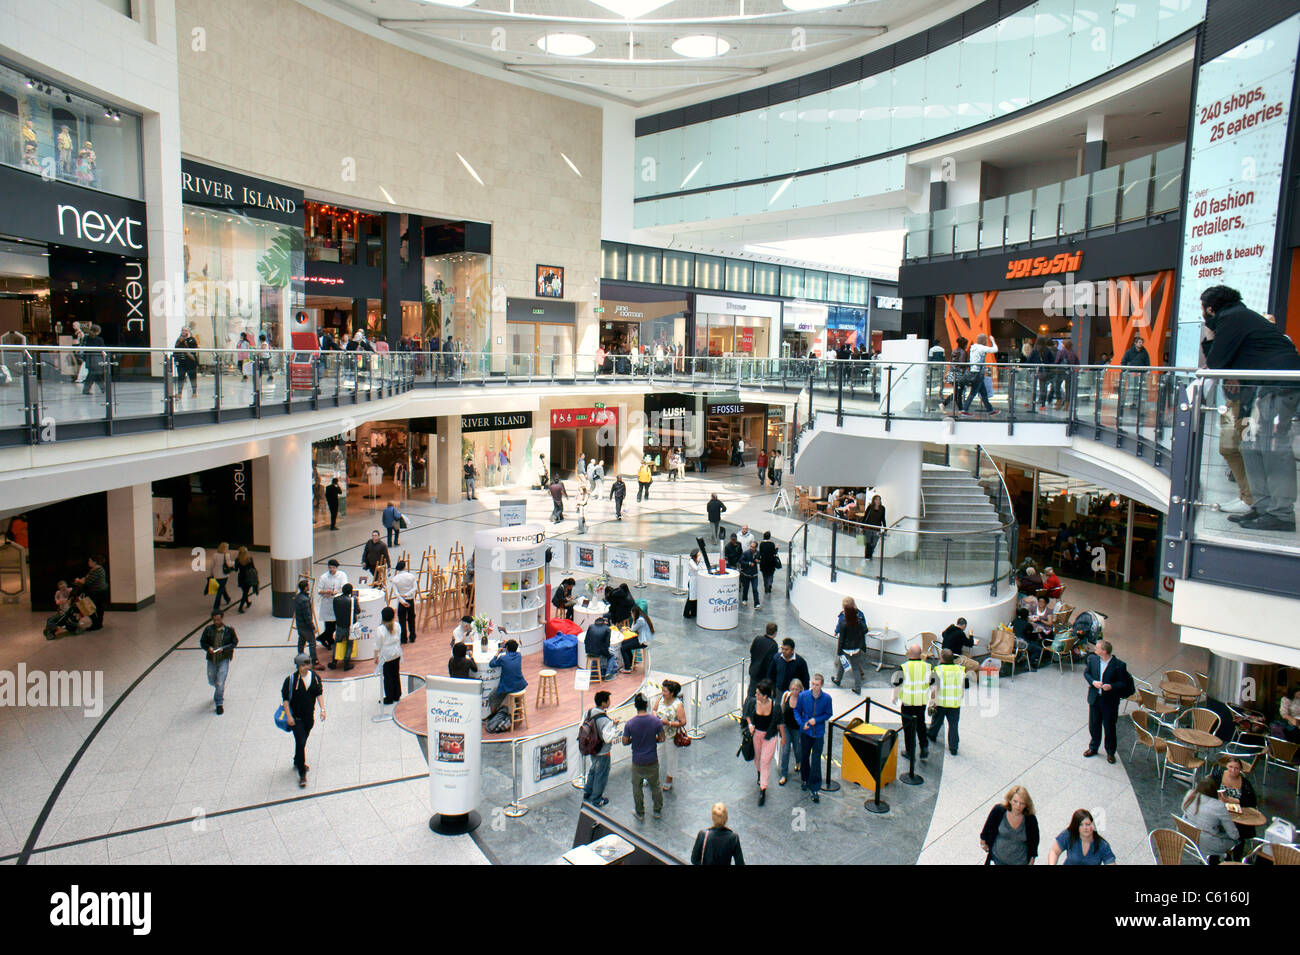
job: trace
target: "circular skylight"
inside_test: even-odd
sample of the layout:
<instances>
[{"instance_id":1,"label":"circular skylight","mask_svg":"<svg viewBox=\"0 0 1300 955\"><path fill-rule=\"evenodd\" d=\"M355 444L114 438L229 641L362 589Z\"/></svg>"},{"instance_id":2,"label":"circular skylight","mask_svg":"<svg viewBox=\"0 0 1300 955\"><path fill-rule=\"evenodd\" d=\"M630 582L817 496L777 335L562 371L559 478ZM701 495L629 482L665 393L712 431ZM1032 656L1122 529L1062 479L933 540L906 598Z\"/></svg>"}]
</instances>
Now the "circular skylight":
<instances>
[{"instance_id":1,"label":"circular skylight","mask_svg":"<svg viewBox=\"0 0 1300 955\"><path fill-rule=\"evenodd\" d=\"M725 55L730 50L730 42L718 36L697 34L680 37L671 44L672 51L680 56L690 58L707 58Z\"/></svg>"},{"instance_id":2,"label":"circular skylight","mask_svg":"<svg viewBox=\"0 0 1300 955\"><path fill-rule=\"evenodd\" d=\"M553 33L542 36L537 42L539 48L549 54L559 56L580 56L585 55L593 51L596 45L589 37L583 35L568 33Z\"/></svg>"}]
</instances>

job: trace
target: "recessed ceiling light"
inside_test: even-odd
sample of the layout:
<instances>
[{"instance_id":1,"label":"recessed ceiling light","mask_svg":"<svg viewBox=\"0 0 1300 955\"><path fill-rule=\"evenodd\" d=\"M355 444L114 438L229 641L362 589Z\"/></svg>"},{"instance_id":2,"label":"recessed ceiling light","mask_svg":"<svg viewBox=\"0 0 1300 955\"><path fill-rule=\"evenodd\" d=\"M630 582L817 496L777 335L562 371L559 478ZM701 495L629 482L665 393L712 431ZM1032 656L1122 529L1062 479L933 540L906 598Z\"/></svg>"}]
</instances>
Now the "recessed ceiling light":
<instances>
[{"instance_id":1,"label":"recessed ceiling light","mask_svg":"<svg viewBox=\"0 0 1300 955\"><path fill-rule=\"evenodd\" d=\"M542 36L537 42L537 46L546 53L558 56L581 56L592 52L596 45L589 37L577 34L567 33L553 33Z\"/></svg>"},{"instance_id":2,"label":"recessed ceiling light","mask_svg":"<svg viewBox=\"0 0 1300 955\"><path fill-rule=\"evenodd\" d=\"M680 37L672 43L671 48L677 55L689 58L707 58L725 55L731 47L729 41L714 35L697 34Z\"/></svg>"},{"instance_id":3,"label":"recessed ceiling light","mask_svg":"<svg viewBox=\"0 0 1300 955\"><path fill-rule=\"evenodd\" d=\"M845 0L782 0L784 6L790 10L802 12L827 8L842 5Z\"/></svg>"}]
</instances>

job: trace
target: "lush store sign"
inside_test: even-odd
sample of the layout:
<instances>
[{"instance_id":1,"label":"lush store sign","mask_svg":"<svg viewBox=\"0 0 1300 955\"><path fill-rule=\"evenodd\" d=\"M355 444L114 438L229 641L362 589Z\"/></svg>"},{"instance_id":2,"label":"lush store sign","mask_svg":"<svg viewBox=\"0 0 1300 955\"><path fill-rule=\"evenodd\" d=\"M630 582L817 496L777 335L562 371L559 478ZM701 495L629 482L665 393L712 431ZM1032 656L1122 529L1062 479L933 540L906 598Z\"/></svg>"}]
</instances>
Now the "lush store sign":
<instances>
[{"instance_id":1,"label":"lush store sign","mask_svg":"<svg viewBox=\"0 0 1300 955\"><path fill-rule=\"evenodd\" d=\"M221 209L264 220L299 226L303 225L303 191L286 186L245 176L205 164L183 159L181 177L183 203Z\"/></svg>"}]
</instances>

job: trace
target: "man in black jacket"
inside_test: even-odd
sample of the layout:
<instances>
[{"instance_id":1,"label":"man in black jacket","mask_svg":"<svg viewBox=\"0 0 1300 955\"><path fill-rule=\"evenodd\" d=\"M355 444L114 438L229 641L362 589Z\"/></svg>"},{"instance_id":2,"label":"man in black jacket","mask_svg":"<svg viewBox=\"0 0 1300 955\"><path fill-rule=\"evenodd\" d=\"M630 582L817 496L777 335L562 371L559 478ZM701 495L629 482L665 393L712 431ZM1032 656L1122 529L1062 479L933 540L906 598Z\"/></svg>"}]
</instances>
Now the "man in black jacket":
<instances>
[{"instance_id":1,"label":"man in black jacket","mask_svg":"<svg viewBox=\"0 0 1300 955\"><path fill-rule=\"evenodd\" d=\"M626 486L620 474L617 474L611 488L609 499L614 502L616 516L616 520L622 521L621 512L626 493Z\"/></svg>"},{"instance_id":2,"label":"man in black jacket","mask_svg":"<svg viewBox=\"0 0 1300 955\"><path fill-rule=\"evenodd\" d=\"M330 530L337 530L337 522L341 492L340 486L338 482L338 478L333 478L331 483L325 490L325 496L330 515Z\"/></svg>"},{"instance_id":3,"label":"man in black jacket","mask_svg":"<svg viewBox=\"0 0 1300 955\"><path fill-rule=\"evenodd\" d=\"M1121 366L1132 368L1148 368L1151 363L1149 354L1141 337L1136 337L1131 345L1125 352L1121 360Z\"/></svg>"},{"instance_id":4,"label":"man in black jacket","mask_svg":"<svg viewBox=\"0 0 1300 955\"><path fill-rule=\"evenodd\" d=\"M721 539L725 536L721 526L721 514L727 510L725 505L720 501L715 492L711 497L706 506L709 521L712 525L714 530L714 538Z\"/></svg>"},{"instance_id":5,"label":"man in black jacket","mask_svg":"<svg viewBox=\"0 0 1300 955\"><path fill-rule=\"evenodd\" d=\"M778 647L775 637L778 630L778 624L771 622L766 625L765 633L755 637L751 644L750 651L751 662L749 670L750 682L746 699L753 697L756 683L768 676L772 661L778 653Z\"/></svg>"},{"instance_id":6,"label":"man in black jacket","mask_svg":"<svg viewBox=\"0 0 1300 955\"><path fill-rule=\"evenodd\" d=\"M187 326L182 326L174 347L174 357L177 374L176 397L182 397L186 378L190 381L193 397L197 397L198 343Z\"/></svg>"},{"instance_id":7,"label":"man in black jacket","mask_svg":"<svg viewBox=\"0 0 1300 955\"><path fill-rule=\"evenodd\" d=\"M1247 529L1295 532L1296 467L1292 452L1292 426L1300 401L1300 385L1286 381L1248 381L1248 375L1241 380L1225 379L1222 386L1226 397L1239 399L1242 417L1250 416L1256 425L1243 434L1241 452L1254 502L1247 513L1230 515L1228 519ZM1300 357L1294 344L1272 323L1243 305L1239 291L1223 286L1213 286L1200 295L1206 333L1202 345L1208 368L1252 370L1300 370Z\"/></svg>"},{"instance_id":8,"label":"man in black jacket","mask_svg":"<svg viewBox=\"0 0 1300 955\"><path fill-rule=\"evenodd\" d=\"M212 615L210 624L206 626L201 636L199 645L205 652L208 683L215 689L213 699L216 715L224 714L224 688L230 663L238 640L234 630L224 625L222 613L217 612Z\"/></svg>"},{"instance_id":9,"label":"man in black jacket","mask_svg":"<svg viewBox=\"0 0 1300 955\"><path fill-rule=\"evenodd\" d=\"M780 699L789 688L792 680L798 678L805 689L810 687L811 681L807 664L804 658L795 653L795 641L788 637L783 639L779 652L773 657L769 668L768 677L774 686L774 699Z\"/></svg>"},{"instance_id":10,"label":"man in black jacket","mask_svg":"<svg viewBox=\"0 0 1300 955\"><path fill-rule=\"evenodd\" d=\"M344 664L343 669L347 671L352 669L351 657L355 647L355 638L351 636L351 630L359 613L359 602L351 584L344 584L339 595L334 597L332 603L336 623L335 634L335 645L344 644L342 659ZM337 661L331 660L328 665L329 669L337 669Z\"/></svg>"},{"instance_id":11,"label":"man in black jacket","mask_svg":"<svg viewBox=\"0 0 1300 955\"><path fill-rule=\"evenodd\" d=\"M389 564L389 553L386 545L380 538L379 530L373 530L370 541L365 544L361 558L361 564L373 577L377 572L381 562L385 565Z\"/></svg>"},{"instance_id":12,"label":"man in black jacket","mask_svg":"<svg viewBox=\"0 0 1300 955\"><path fill-rule=\"evenodd\" d=\"M100 326L92 323L88 327L88 333L82 340L82 355L87 367L87 376L85 380L82 393L91 394L92 385L97 385L103 393L104 389L102 377L102 370L104 366L104 354L105 342L101 335Z\"/></svg>"},{"instance_id":13,"label":"man in black jacket","mask_svg":"<svg viewBox=\"0 0 1300 955\"><path fill-rule=\"evenodd\" d=\"M595 657L601 660L601 670L603 679L610 680L619 672L619 664L616 657L610 652L611 630L607 619L603 616L597 618L587 629L584 639L584 648L588 658Z\"/></svg>"},{"instance_id":14,"label":"man in black jacket","mask_svg":"<svg viewBox=\"0 0 1300 955\"><path fill-rule=\"evenodd\" d=\"M727 827L728 812L724 803L718 802L713 805L711 811L712 827L699 832L692 851L691 861L693 865L719 865L724 866L745 864L738 835Z\"/></svg>"},{"instance_id":15,"label":"man in black jacket","mask_svg":"<svg viewBox=\"0 0 1300 955\"><path fill-rule=\"evenodd\" d=\"M730 536L729 540L723 549L723 556L727 564L728 568L737 568L743 552L743 548L739 542L737 534L733 532Z\"/></svg>"},{"instance_id":16,"label":"man in black jacket","mask_svg":"<svg viewBox=\"0 0 1300 955\"><path fill-rule=\"evenodd\" d=\"M303 653L305 647L312 661L312 669L319 669L320 665L317 658L315 624L310 595L310 580L299 580L293 603L293 607L295 626L298 634L297 653Z\"/></svg>"},{"instance_id":17,"label":"man in black jacket","mask_svg":"<svg viewBox=\"0 0 1300 955\"><path fill-rule=\"evenodd\" d=\"M1097 644L1096 653L1089 656L1085 664L1085 680L1088 684L1090 743L1083 755L1087 758L1096 755L1102 742L1103 730L1108 763L1114 764L1117 745L1116 727L1121 701L1135 693L1135 685L1124 663L1112 655L1112 647L1109 641L1103 640Z\"/></svg>"}]
</instances>

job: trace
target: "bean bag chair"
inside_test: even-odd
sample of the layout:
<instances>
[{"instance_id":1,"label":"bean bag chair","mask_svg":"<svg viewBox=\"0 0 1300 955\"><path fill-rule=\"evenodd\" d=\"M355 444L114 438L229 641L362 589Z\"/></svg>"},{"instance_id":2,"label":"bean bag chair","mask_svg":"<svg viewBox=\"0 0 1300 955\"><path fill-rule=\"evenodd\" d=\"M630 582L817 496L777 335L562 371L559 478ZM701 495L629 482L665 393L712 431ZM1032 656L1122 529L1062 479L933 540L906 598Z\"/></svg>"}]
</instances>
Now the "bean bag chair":
<instances>
[{"instance_id":1,"label":"bean bag chair","mask_svg":"<svg viewBox=\"0 0 1300 955\"><path fill-rule=\"evenodd\" d=\"M566 634L579 635L583 632L580 625L573 621L558 617L550 619L546 622L545 629L546 638L549 639L561 633Z\"/></svg>"},{"instance_id":2,"label":"bean bag chair","mask_svg":"<svg viewBox=\"0 0 1300 955\"><path fill-rule=\"evenodd\" d=\"M544 666L556 669L576 668L578 664L578 647L579 641L577 636L569 633L558 633L544 640L543 647L543 660Z\"/></svg>"}]
</instances>

